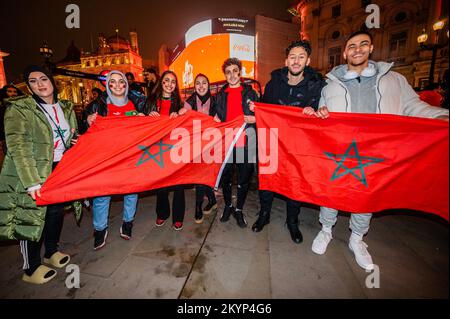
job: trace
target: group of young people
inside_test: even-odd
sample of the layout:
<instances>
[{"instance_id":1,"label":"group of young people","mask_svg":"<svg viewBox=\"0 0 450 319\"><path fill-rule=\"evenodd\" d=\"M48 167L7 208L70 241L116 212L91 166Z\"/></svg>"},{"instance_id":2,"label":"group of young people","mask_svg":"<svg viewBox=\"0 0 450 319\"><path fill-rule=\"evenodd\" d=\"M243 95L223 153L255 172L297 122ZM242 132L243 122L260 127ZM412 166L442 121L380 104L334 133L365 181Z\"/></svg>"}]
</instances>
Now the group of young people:
<instances>
[{"instance_id":1,"label":"group of young people","mask_svg":"<svg viewBox=\"0 0 450 319\"><path fill-rule=\"evenodd\" d=\"M215 96L210 93L208 76L199 73L194 80L195 92L183 103L180 96L176 74L171 71L163 72L149 99L136 90L131 90L125 75L118 71L111 71L106 78L106 89L86 110L86 127L91 126L99 116L121 116L129 114L157 117L162 115L174 118L193 111L210 115L216 122L228 122L240 116L245 120L247 131L255 127L255 101L299 107L299 112L326 119L331 111L359 113L383 113L434 118L448 120L448 110L432 107L422 102L403 76L391 70L393 64L369 60L374 49L371 34L361 31L353 34L347 40L343 54L347 64L335 67L327 76L327 81L310 66L311 46L307 41L295 41L286 50L285 66L272 72L271 79L266 85L263 96L259 97L253 88L241 81L242 64L237 58L229 58L223 63L222 70L227 82ZM70 262L70 256L57 250L64 212L64 205L35 206L34 200L40 193L40 188L70 146L76 142L74 135L76 124L72 103L58 99L54 80L47 70L39 67L29 67L23 76L33 96L10 99L5 115L5 132L8 151L0 177L0 239L20 238L24 264L23 280L33 283L46 283L57 274L53 268L41 264L40 248L45 243L44 264L61 269ZM226 163L221 179L225 207L219 220L226 223L233 215L239 227L247 227L244 209L254 165L250 160L249 148L256 143L249 131L236 144L233 151L233 160ZM172 214L172 228L182 230L186 206L183 186L175 186L157 190L156 226L162 227ZM356 261L362 268L369 269L373 262L362 237L368 232L372 214L368 213L351 214L349 248L353 251ZM93 197L94 250L105 247L108 231L108 215L111 196ZM322 228L312 243L312 252L324 254L332 238L332 228L336 222L338 211L332 208L320 207L320 221ZM204 185L197 185L194 221L201 224L204 215L218 209L213 189ZM302 243L303 237L298 225L301 202L286 198L286 225L293 242ZM121 237L127 240L132 237L133 222L138 201L138 194L124 195L123 222L119 232ZM251 227L254 232L260 232L270 221L271 209L275 193L264 190L259 190L260 208L257 220ZM237 172L236 204L232 200L232 172L235 165ZM235 160L238 153L244 154L244 161ZM169 201L169 192L174 192L171 208ZM208 200L207 206L203 207L205 195Z\"/></svg>"}]
</instances>

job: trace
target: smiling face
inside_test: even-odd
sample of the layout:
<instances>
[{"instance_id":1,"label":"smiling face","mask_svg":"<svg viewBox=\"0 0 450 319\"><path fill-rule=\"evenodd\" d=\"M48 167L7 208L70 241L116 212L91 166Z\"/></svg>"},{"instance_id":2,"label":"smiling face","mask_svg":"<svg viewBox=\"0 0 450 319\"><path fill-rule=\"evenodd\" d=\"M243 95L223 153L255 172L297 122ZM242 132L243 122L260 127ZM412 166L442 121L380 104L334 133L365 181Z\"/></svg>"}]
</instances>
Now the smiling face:
<instances>
[{"instance_id":1,"label":"smiling face","mask_svg":"<svg viewBox=\"0 0 450 319\"><path fill-rule=\"evenodd\" d=\"M238 66L236 65L230 65L226 67L224 71L227 83L228 83L231 88L236 87L238 87L240 84L240 71Z\"/></svg>"},{"instance_id":2,"label":"smiling face","mask_svg":"<svg viewBox=\"0 0 450 319\"><path fill-rule=\"evenodd\" d=\"M285 61L285 64L288 69L290 74L294 76L297 76L301 74L304 70L306 66L310 64L310 59L307 52L306 51L303 47L295 47L290 50L290 51L288 56Z\"/></svg>"},{"instance_id":3,"label":"smiling face","mask_svg":"<svg viewBox=\"0 0 450 319\"><path fill-rule=\"evenodd\" d=\"M123 77L119 74L112 74L108 83L112 95L116 97L122 97L125 95L126 85L127 85L126 80L122 78Z\"/></svg>"},{"instance_id":4,"label":"smiling face","mask_svg":"<svg viewBox=\"0 0 450 319\"><path fill-rule=\"evenodd\" d=\"M170 73L167 73L163 78L161 84L162 82L162 92L164 97L170 97L173 92L175 91L177 83L174 75Z\"/></svg>"},{"instance_id":5,"label":"smiling face","mask_svg":"<svg viewBox=\"0 0 450 319\"><path fill-rule=\"evenodd\" d=\"M209 84L207 79L203 76L198 76L195 81L195 89L196 93L200 96L204 96L208 92Z\"/></svg>"},{"instance_id":6,"label":"smiling face","mask_svg":"<svg viewBox=\"0 0 450 319\"><path fill-rule=\"evenodd\" d=\"M49 78L44 73L40 72L31 72L29 76L28 81L30 87L33 93L35 94L45 101L49 100L53 100L53 96L54 88Z\"/></svg>"},{"instance_id":7,"label":"smiling face","mask_svg":"<svg viewBox=\"0 0 450 319\"><path fill-rule=\"evenodd\" d=\"M364 66L368 66L369 57L373 50L373 45L369 36L365 34L360 34L348 40L343 54L344 59L346 59L348 64L353 67Z\"/></svg>"}]
</instances>

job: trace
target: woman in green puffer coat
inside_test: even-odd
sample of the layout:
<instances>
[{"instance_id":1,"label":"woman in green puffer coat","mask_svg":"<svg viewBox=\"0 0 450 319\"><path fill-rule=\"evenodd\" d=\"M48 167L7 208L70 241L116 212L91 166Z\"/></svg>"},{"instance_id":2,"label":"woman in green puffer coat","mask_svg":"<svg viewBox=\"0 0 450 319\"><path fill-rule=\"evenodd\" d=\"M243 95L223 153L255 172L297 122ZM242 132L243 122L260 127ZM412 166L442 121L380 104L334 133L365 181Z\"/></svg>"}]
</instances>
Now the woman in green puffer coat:
<instances>
[{"instance_id":1,"label":"woman in green puffer coat","mask_svg":"<svg viewBox=\"0 0 450 319\"><path fill-rule=\"evenodd\" d=\"M55 270L41 264L40 250L44 241L45 245L44 262L60 269L69 263L70 256L58 251L58 244L63 222L65 204L50 205L45 207L37 207L35 203L36 196L40 196L40 188L61 159L66 149L76 142L72 137L76 129L76 119L72 103L68 101L58 101L55 83L53 78L46 69L38 66L29 66L24 73L24 78L32 95L31 97L19 97L10 100L5 113L5 132L8 151L4 161L0 177L0 240L11 239L19 239L22 254L24 258L24 274L22 279L27 282L38 284L42 284L51 280L56 274Z\"/></svg>"}]
</instances>

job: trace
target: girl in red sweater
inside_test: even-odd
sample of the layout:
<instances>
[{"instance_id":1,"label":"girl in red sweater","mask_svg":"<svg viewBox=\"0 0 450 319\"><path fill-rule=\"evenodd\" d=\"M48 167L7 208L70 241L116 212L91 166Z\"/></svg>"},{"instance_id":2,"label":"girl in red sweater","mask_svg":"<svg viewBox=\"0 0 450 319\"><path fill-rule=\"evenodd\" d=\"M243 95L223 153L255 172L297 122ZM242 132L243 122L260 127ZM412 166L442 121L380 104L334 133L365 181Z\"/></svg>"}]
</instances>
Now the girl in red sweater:
<instances>
[{"instance_id":1,"label":"girl in red sweater","mask_svg":"<svg viewBox=\"0 0 450 319\"><path fill-rule=\"evenodd\" d=\"M155 88L155 92L150 101L150 116L156 116L165 115L174 118L178 116L178 112L181 108L181 101L176 74L173 72L168 70L163 73ZM156 209L157 219L155 224L159 227L163 226L170 215L169 191L173 191L174 193L172 204L173 211L172 215L173 227L177 231L182 229L185 212L185 196L183 186L176 186L168 188L162 188L157 191L157 200Z\"/></svg>"}]
</instances>

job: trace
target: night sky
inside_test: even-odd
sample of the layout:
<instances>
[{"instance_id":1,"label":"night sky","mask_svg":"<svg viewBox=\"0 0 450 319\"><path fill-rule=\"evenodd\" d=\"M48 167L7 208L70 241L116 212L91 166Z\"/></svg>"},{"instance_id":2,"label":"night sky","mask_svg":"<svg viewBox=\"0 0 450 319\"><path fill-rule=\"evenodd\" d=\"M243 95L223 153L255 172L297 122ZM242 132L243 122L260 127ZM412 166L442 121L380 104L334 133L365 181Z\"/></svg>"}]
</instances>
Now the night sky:
<instances>
[{"instance_id":1,"label":"night sky","mask_svg":"<svg viewBox=\"0 0 450 319\"><path fill-rule=\"evenodd\" d=\"M115 34L115 28L119 29L119 35L129 40L129 30L135 27L138 33L140 52L144 59L154 59L157 63L157 53L161 44L165 43L170 47L174 47L183 37L188 28L196 23L210 18L221 17L253 17L257 14L288 21L290 16L286 9L298 1L284 0L229 0L215 1L197 0L181 1L167 0L163 1L123 0L94 1L90 0L55 1L45 0L34 1L16 0L0 0L0 49L12 54L4 59L4 64L8 83L16 80L28 64L42 64L43 59L39 54L39 48L45 39L54 52L53 61L57 62L65 57L66 50L72 39L79 49L83 48L89 52L91 48L91 34L95 49L98 34L102 32L108 37ZM65 20L68 15L65 11L66 6L71 3L76 4L80 7L80 29L68 29L65 25Z\"/></svg>"}]
</instances>

